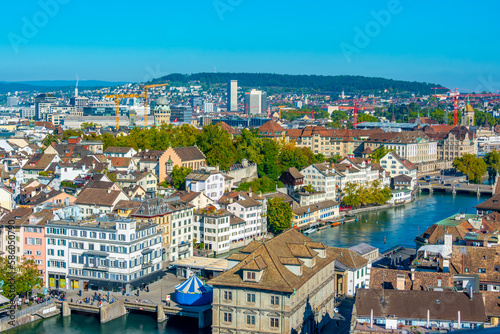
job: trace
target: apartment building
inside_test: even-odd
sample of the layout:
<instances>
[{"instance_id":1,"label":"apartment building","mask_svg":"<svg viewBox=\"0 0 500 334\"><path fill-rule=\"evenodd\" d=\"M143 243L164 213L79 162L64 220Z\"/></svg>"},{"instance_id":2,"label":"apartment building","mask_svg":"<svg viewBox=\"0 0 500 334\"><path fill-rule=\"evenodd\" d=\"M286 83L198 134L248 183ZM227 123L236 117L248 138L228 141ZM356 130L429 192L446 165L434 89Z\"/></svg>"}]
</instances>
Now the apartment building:
<instances>
[{"instance_id":1,"label":"apartment building","mask_svg":"<svg viewBox=\"0 0 500 334\"><path fill-rule=\"evenodd\" d=\"M172 212L171 217L171 242L169 256L169 260L173 262L188 257L193 256L194 210L194 206L190 204L180 201L176 201L168 203L169 207Z\"/></svg>"},{"instance_id":2,"label":"apartment building","mask_svg":"<svg viewBox=\"0 0 500 334\"><path fill-rule=\"evenodd\" d=\"M437 126L426 126L424 129L425 134L437 142L437 151L438 159L452 162L455 158L459 158L466 154L477 154L477 138L471 130L464 126L457 126L457 127L442 125Z\"/></svg>"},{"instance_id":3,"label":"apartment building","mask_svg":"<svg viewBox=\"0 0 500 334\"><path fill-rule=\"evenodd\" d=\"M245 229L242 237L245 239L253 238L261 235L267 231L267 220L265 217L266 211L266 206L258 200L251 196L255 196L251 193L250 197L239 196L229 204L225 205L226 210L229 212L245 221ZM265 198L259 198L265 202Z\"/></svg>"},{"instance_id":4,"label":"apartment building","mask_svg":"<svg viewBox=\"0 0 500 334\"><path fill-rule=\"evenodd\" d=\"M295 230L290 229L271 239L265 241L253 241L239 252L228 256L230 269L207 282L213 287L213 310L212 333L313 333L319 330L333 315L335 291L335 260L338 255L322 243L314 242Z\"/></svg>"},{"instance_id":5,"label":"apartment building","mask_svg":"<svg viewBox=\"0 0 500 334\"><path fill-rule=\"evenodd\" d=\"M197 243L204 243L205 249L212 251L216 254L224 253L230 251L231 218L232 214L224 209L217 210L214 206L208 206L208 207L194 211L194 237Z\"/></svg>"},{"instance_id":6,"label":"apartment building","mask_svg":"<svg viewBox=\"0 0 500 334\"><path fill-rule=\"evenodd\" d=\"M196 192L200 192L212 200L216 203L223 195L225 187L225 177L222 173L217 170L200 169L192 172L186 177L186 188L190 191Z\"/></svg>"},{"instance_id":7,"label":"apartment building","mask_svg":"<svg viewBox=\"0 0 500 334\"><path fill-rule=\"evenodd\" d=\"M132 172L130 173L117 173L116 184L125 190L129 189L133 189L137 187L142 187L148 196L148 197L153 198L156 196L158 180L155 174L151 172Z\"/></svg>"},{"instance_id":8,"label":"apartment building","mask_svg":"<svg viewBox=\"0 0 500 334\"><path fill-rule=\"evenodd\" d=\"M380 163L382 167L388 172L389 172L391 177L395 177L399 175L406 175L412 178L412 184L416 184L417 176L417 168L414 164L398 155L396 152L391 152L387 153L384 157L380 159Z\"/></svg>"},{"instance_id":9,"label":"apartment building","mask_svg":"<svg viewBox=\"0 0 500 334\"><path fill-rule=\"evenodd\" d=\"M437 145L437 141L431 138L421 131L407 131L405 132L393 132L373 133L364 143L364 149L369 148L374 151L380 147L385 147L388 149L393 150L402 158L407 159L416 164L430 162L435 162L438 158Z\"/></svg>"},{"instance_id":10,"label":"apartment building","mask_svg":"<svg viewBox=\"0 0 500 334\"><path fill-rule=\"evenodd\" d=\"M302 206L293 210L293 216L292 225L293 227L302 228L306 226L312 225L318 222L319 220L324 221L328 221L334 219L339 216L339 203L331 200L327 200L312 205Z\"/></svg>"},{"instance_id":11,"label":"apartment building","mask_svg":"<svg viewBox=\"0 0 500 334\"><path fill-rule=\"evenodd\" d=\"M128 292L143 283L149 283L158 277L161 273L162 252L161 247L161 233L157 228L156 222L139 222L133 218L107 217L77 221L67 221L63 220L46 223L48 287L59 289L101 289L117 291L124 289Z\"/></svg>"},{"instance_id":12,"label":"apartment building","mask_svg":"<svg viewBox=\"0 0 500 334\"><path fill-rule=\"evenodd\" d=\"M371 134L375 133L384 132L381 130L358 130L336 129L328 129L322 126L308 126L302 129L286 129L286 137L288 141L294 141L298 147L306 147L311 149L314 154L322 154L327 158L335 155L346 156L355 152Z\"/></svg>"},{"instance_id":13,"label":"apartment building","mask_svg":"<svg viewBox=\"0 0 500 334\"><path fill-rule=\"evenodd\" d=\"M304 176L303 184L312 186L314 190L324 194L324 197L313 199L308 203L306 205L314 204L322 201L329 200L335 200L336 192L336 182L337 174L335 170L334 166L328 163L317 163L304 168L301 172Z\"/></svg>"}]
</instances>

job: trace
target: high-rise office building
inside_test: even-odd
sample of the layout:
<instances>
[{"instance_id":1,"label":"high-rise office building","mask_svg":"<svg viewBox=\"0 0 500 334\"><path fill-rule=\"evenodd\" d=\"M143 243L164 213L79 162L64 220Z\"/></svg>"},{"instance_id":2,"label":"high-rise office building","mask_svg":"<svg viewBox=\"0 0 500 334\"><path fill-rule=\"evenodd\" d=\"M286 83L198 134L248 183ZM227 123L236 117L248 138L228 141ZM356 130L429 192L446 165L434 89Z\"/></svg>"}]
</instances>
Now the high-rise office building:
<instances>
[{"instance_id":1,"label":"high-rise office building","mask_svg":"<svg viewBox=\"0 0 500 334\"><path fill-rule=\"evenodd\" d=\"M45 115L50 112L50 107L54 104L56 103L57 99L54 95L50 94L39 94L39 95L35 97L35 119L37 120L41 120L45 119Z\"/></svg>"},{"instance_id":2,"label":"high-rise office building","mask_svg":"<svg viewBox=\"0 0 500 334\"><path fill-rule=\"evenodd\" d=\"M227 90L227 111L235 112L238 111L238 84L237 80L232 80L228 83Z\"/></svg>"},{"instance_id":3,"label":"high-rise office building","mask_svg":"<svg viewBox=\"0 0 500 334\"><path fill-rule=\"evenodd\" d=\"M215 110L214 103L205 102L203 106L203 112L206 113L211 113L215 112Z\"/></svg>"},{"instance_id":4,"label":"high-rise office building","mask_svg":"<svg viewBox=\"0 0 500 334\"><path fill-rule=\"evenodd\" d=\"M7 98L7 107L17 107L18 105L18 98L15 96L10 96L8 97Z\"/></svg>"},{"instance_id":5,"label":"high-rise office building","mask_svg":"<svg viewBox=\"0 0 500 334\"><path fill-rule=\"evenodd\" d=\"M170 117L171 123L176 124L190 124L192 119L193 114L193 110L190 107L186 106L178 106L176 107L172 107L171 110L171 115Z\"/></svg>"},{"instance_id":6,"label":"high-rise office building","mask_svg":"<svg viewBox=\"0 0 500 334\"><path fill-rule=\"evenodd\" d=\"M259 114L263 112L263 111L267 109L267 94L268 93L253 89L249 92L245 92L245 113L254 114Z\"/></svg>"}]
</instances>

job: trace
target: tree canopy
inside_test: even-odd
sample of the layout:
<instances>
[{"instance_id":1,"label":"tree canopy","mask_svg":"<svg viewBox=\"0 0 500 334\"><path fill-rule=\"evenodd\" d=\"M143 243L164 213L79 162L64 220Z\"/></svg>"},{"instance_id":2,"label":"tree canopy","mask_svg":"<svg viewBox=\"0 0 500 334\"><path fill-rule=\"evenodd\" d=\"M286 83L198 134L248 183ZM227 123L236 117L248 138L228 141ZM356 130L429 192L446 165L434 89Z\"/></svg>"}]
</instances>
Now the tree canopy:
<instances>
[{"instance_id":1,"label":"tree canopy","mask_svg":"<svg viewBox=\"0 0 500 334\"><path fill-rule=\"evenodd\" d=\"M268 228L272 233L276 235L290 228L293 217L293 212L290 206L280 198L271 198L268 202L268 209L267 213L268 223Z\"/></svg>"},{"instance_id":2,"label":"tree canopy","mask_svg":"<svg viewBox=\"0 0 500 334\"><path fill-rule=\"evenodd\" d=\"M375 180L368 185L364 184L360 184L348 182L343 190L342 204L348 206L354 207L358 207L368 205L382 205L387 203L391 199L392 195L391 190L388 186L382 187L380 180Z\"/></svg>"},{"instance_id":3,"label":"tree canopy","mask_svg":"<svg viewBox=\"0 0 500 334\"><path fill-rule=\"evenodd\" d=\"M487 172L487 165L483 159L479 158L472 154L465 154L460 158L455 158L453 162L453 166L458 170L467 176L469 182L480 183L482 178Z\"/></svg>"},{"instance_id":4,"label":"tree canopy","mask_svg":"<svg viewBox=\"0 0 500 334\"><path fill-rule=\"evenodd\" d=\"M33 259L24 257L18 262L16 264L15 268L12 268L7 257L2 256L0 259L0 281L4 281L3 291L3 295L10 299L11 299L18 295L27 293L34 289L42 288L44 283L43 279L40 275L38 268L38 266ZM13 280L11 275L14 271L16 273Z\"/></svg>"}]
</instances>

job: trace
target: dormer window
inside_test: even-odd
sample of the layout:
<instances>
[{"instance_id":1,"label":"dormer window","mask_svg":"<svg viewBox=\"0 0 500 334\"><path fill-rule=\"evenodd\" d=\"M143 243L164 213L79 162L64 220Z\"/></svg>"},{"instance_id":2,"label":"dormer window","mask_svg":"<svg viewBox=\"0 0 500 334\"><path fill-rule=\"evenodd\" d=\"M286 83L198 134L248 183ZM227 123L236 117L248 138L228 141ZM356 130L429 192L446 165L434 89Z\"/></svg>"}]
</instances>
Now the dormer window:
<instances>
[{"instance_id":1,"label":"dormer window","mask_svg":"<svg viewBox=\"0 0 500 334\"><path fill-rule=\"evenodd\" d=\"M256 281L256 273L251 271L247 271L246 274L246 280L249 281Z\"/></svg>"}]
</instances>

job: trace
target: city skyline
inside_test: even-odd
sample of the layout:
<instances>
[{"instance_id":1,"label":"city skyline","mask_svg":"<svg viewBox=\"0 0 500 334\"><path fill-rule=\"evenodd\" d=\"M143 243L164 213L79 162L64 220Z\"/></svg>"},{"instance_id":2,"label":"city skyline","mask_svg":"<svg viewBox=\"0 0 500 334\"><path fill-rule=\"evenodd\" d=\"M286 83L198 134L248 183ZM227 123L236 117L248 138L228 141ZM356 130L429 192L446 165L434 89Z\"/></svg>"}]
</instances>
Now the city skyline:
<instances>
[{"instance_id":1,"label":"city skyline","mask_svg":"<svg viewBox=\"0 0 500 334\"><path fill-rule=\"evenodd\" d=\"M94 80L142 82L171 73L224 72L259 72L288 74L353 75L374 76L401 80L433 82L452 88L494 91L500 88L500 65L495 64L494 56L500 47L491 38L495 27L494 8L488 11L463 3L454 3L452 7L444 3L433 3L431 7L426 3L407 1L390 1L373 4L366 1L336 4L321 1L308 5L291 0L287 5L229 0L195 1L191 5L154 1L147 7L139 7L131 1L122 1L120 6L94 1L82 3L66 0L25 1L21 7L13 3L4 4L4 12L8 13L2 24L2 40L0 48L5 60L0 66L1 81L56 80L71 80L77 76L82 80ZM500 6L492 2L493 7Z\"/></svg>"}]
</instances>

